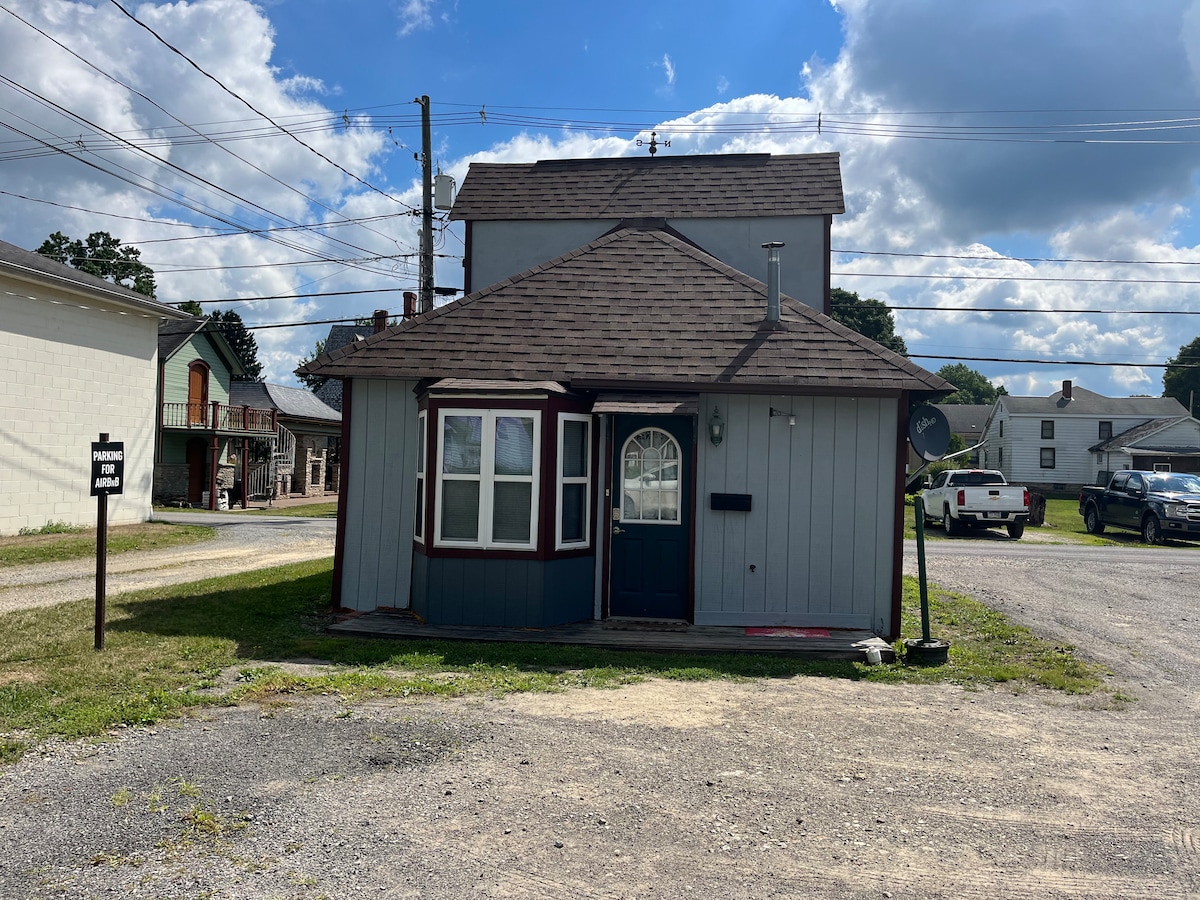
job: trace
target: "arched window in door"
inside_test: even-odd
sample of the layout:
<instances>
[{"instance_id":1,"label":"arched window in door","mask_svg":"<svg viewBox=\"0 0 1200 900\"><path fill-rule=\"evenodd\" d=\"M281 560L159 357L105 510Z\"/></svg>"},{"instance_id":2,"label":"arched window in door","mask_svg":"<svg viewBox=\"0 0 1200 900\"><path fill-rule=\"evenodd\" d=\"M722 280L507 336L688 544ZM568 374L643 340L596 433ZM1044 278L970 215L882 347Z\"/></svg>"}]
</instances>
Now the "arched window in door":
<instances>
[{"instance_id":1,"label":"arched window in door","mask_svg":"<svg viewBox=\"0 0 1200 900\"><path fill-rule=\"evenodd\" d=\"M622 453L622 469L623 495L621 521L660 524L679 524L681 488L680 481L681 447L668 432L657 428L647 428L636 432L626 441Z\"/></svg>"},{"instance_id":2,"label":"arched window in door","mask_svg":"<svg viewBox=\"0 0 1200 900\"><path fill-rule=\"evenodd\" d=\"M187 420L189 426L206 424L207 420L209 369L208 365L199 359L189 364L188 397L188 413Z\"/></svg>"}]
</instances>

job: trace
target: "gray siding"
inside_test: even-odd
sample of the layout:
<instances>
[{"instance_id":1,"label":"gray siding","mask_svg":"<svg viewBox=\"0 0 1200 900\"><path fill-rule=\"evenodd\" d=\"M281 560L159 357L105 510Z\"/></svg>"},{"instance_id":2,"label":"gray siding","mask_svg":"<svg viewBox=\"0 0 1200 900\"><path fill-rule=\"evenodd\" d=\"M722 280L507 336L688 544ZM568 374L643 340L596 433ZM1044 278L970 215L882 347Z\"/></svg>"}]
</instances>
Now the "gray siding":
<instances>
[{"instance_id":1,"label":"gray siding","mask_svg":"<svg viewBox=\"0 0 1200 900\"><path fill-rule=\"evenodd\" d=\"M342 605L358 610L369 610L378 607L407 608L410 604L410 592L414 525L417 405L412 381L355 379L353 386L347 489L345 549L342 577Z\"/></svg>"},{"instance_id":2,"label":"gray siding","mask_svg":"<svg viewBox=\"0 0 1200 900\"><path fill-rule=\"evenodd\" d=\"M893 523L896 499L897 400L879 399L702 395L701 420L705 422L716 404L727 423L727 438L718 448L702 438L698 455L696 625L775 625L868 628L882 634L892 630ZM714 511L708 507L711 492L752 494L750 513ZM787 417L769 417L771 407L796 415L796 426L789 426Z\"/></svg>"},{"instance_id":3,"label":"gray siding","mask_svg":"<svg viewBox=\"0 0 1200 900\"><path fill-rule=\"evenodd\" d=\"M780 276L782 293L822 310L825 296L825 266L827 262L824 216L667 220L671 226L725 263L765 282L766 278L766 253L760 245L768 241L782 241ZM581 247L611 230L620 220L497 221L472 222L471 290L475 291Z\"/></svg>"}]
</instances>

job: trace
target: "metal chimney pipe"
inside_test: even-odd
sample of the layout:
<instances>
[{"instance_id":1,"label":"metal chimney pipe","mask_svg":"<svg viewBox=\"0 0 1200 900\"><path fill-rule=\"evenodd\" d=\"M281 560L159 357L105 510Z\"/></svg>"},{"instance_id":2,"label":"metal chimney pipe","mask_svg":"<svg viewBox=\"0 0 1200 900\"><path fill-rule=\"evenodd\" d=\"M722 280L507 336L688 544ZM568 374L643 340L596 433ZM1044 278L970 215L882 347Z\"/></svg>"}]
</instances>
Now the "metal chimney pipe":
<instances>
[{"instance_id":1,"label":"metal chimney pipe","mask_svg":"<svg viewBox=\"0 0 1200 900\"><path fill-rule=\"evenodd\" d=\"M779 249L785 246L785 242L769 242L761 244L762 248L768 250L767 263L767 283L768 293L766 322L771 323L778 323L780 319L780 260Z\"/></svg>"}]
</instances>

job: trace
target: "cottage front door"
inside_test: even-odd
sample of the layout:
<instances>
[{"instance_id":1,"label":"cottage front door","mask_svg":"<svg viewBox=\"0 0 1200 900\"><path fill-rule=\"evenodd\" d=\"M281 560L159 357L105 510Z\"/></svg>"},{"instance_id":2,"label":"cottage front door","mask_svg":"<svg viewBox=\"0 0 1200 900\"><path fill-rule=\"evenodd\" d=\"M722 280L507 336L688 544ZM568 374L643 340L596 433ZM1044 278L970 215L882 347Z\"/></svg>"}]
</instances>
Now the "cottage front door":
<instances>
[{"instance_id":1,"label":"cottage front door","mask_svg":"<svg viewBox=\"0 0 1200 900\"><path fill-rule=\"evenodd\" d=\"M689 562L691 542L691 466L694 419L683 416L616 415L614 425L611 530L610 615L668 619L688 619L690 602Z\"/></svg>"},{"instance_id":2,"label":"cottage front door","mask_svg":"<svg viewBox=\"0 0 1200 900\"><path fill-rule=\"evenodd\" d=\"M191 438L186 445L186 461L188 469L188 501L193 503L200 502L207 483L207 442L200 438Z\"/></svg>"}]
</instances>

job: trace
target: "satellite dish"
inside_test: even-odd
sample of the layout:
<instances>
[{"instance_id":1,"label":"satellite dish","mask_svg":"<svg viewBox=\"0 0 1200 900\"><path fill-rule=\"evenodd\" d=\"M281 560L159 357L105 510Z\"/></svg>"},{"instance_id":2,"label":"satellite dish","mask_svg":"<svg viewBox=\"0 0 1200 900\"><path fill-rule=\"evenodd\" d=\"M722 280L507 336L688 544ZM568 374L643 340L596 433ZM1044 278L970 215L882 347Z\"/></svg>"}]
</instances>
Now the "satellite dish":
<instances>
[{"instance_id":1,"label":"satellite dish","mask_svg":"<svg viewBox=\"0 0 1200 900\"><path fill-rule=\"evenodd\" d=\"M908 436L914 451L924 460L930 462L941 460L949 448L951 434L948 422L944 414L934 406L925 404L915 410L910 416Z\"/></svg>"}]
</instances>

